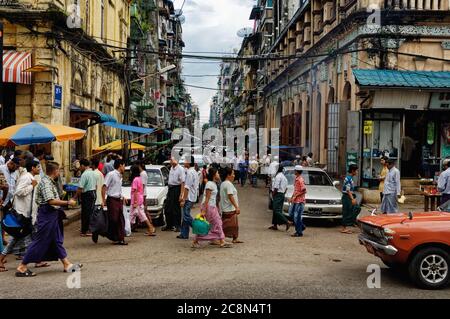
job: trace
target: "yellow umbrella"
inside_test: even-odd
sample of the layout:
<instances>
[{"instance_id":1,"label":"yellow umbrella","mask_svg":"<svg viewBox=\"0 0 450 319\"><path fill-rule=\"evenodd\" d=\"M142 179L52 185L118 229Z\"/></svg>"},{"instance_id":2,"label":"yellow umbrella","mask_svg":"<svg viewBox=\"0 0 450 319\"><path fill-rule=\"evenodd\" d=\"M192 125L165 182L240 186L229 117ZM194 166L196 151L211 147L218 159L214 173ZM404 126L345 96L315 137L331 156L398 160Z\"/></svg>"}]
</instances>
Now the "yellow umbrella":
<instances>
[{"instance_id":1,"label":"yellow umbrella","mask_svg":"<svg viewBox=\"0 0 450 319\"><path fill-rule=\"evenodd\" d=\"M99 147L93 149L93 151L97 152L106 150L117 151L121 151L123 148L123 141L121 140L117 140ZM138 150L143 151L147 148L145 146L138 144L133 142L132 144L131 142L131 150Z\"/></svg>"}]
</instances>

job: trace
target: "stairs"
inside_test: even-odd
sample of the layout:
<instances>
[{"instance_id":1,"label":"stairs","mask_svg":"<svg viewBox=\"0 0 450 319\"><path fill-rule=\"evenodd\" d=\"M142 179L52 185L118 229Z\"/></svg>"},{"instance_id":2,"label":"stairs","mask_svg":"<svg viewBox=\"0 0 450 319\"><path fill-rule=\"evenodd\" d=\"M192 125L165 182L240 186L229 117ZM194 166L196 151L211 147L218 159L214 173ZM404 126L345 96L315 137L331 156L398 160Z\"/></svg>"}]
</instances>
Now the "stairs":
<instances>
[{"instance_id":1,"label":"stairs","mask_svg":"<svg viewBox=\"0 0 450 319\"><path fill-rule=\"evenodd\" d=\"M424 200L424 198L421 191L420 190L420 180L418 179L402 179L401 181L402 189L406 198L406 202L409 204L423 204Z\"/></svg>"}]
</instances>

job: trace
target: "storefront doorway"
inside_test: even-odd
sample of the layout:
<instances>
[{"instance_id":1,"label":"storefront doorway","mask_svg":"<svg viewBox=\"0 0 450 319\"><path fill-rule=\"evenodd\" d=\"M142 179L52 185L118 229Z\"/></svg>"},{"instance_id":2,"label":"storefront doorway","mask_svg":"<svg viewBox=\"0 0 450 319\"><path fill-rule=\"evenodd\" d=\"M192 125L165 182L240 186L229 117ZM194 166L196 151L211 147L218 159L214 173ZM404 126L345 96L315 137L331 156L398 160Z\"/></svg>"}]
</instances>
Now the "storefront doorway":
<instances>
[{"instance_id":1,"label":"storefront doorway","mask_svg":"<svg viewBox=\"0 0 450 319\"><path fill-rule=\"evenodd\" d=\"M450 154L448 150L450 147L450 139L445 138L450 122L450 117L447 111L405 111L405 130L402 142L402 177L409 178L432 178L440 171L442 160Z\"/></svg>"},{"instance_id":2,"label":"storefront doorway","mask_svg":"<svg viewBox=\"0 0 450 319\"><path fill-rule=\"evenodd\" d=\"M16 124L16 83L4 83L3 86L3 103L4 107L2 111L2 115L3 117L1 123L1 128L9 127Z\"/></svg>"}]
</instances>

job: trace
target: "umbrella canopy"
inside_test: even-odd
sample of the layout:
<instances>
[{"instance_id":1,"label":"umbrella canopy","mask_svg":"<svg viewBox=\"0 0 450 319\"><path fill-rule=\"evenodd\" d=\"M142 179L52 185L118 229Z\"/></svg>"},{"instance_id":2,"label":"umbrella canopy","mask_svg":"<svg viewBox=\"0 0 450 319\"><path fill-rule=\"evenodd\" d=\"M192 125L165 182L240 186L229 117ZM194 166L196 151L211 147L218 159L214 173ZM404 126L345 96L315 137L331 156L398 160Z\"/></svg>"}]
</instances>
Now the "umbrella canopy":
<instances>
[{"instance_id":1,"label":"umbrella canopy","mask_svg":"<svg viewBox=\"0 0 450 319\"><path fill-rule=\"evenodd\" d=\"M106 150L117 151L121 151L123 148L123 141L121 140L117 140L99 147L93 149L93 151L97 152ZM139 150L143 151L147 148L145 146L135 143L131 143L131 150Z\"/></svg>"},{"instance_id":2,"label":"umbrella canopy","mask_svg":"<svg viewBox=\"0 0 450 319\"><path fill-rule=\"evenodd\" d=\"M68 141L82 139L85 135L86 131L66 126L47 124L35 122L17 125L8 127L0 131L0 146L6 146L10 147L24 145L44 144L56 141Z\"/></svg>"}]
</instances>

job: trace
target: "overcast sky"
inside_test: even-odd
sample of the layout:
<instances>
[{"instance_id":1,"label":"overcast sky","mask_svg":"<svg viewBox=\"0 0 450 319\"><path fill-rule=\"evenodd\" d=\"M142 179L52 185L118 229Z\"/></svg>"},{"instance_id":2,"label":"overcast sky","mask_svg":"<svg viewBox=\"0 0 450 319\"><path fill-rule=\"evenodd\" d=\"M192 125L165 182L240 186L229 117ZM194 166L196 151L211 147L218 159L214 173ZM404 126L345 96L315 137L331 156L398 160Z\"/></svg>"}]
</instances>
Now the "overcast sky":
<instances>
[{"instance_id":1,"label":"overcast sky","mask_svg":"<svg viewBox=\"0 0 450 319\"><path fill-rule=\"evenodd\" d=\"M186 45L184 52L224 52L232 53L234 48L239 49L242 41L236 34L238 30L244 27L253 27L253 21L249 20L251 9L256 1L254 0L186 0L183 10L186 21L183 25L183 39ZM191 61L199 62L200 60L184 59L183 68L183 75L186 75L185 80L185 84L213 88L217 88L217 78L212 76L208 77L190 77L187 75L218 75L220 63L187 63ZM213 91L187 87L192 96L195 103L199 105L201 122L207 122L209 118L209 107L211 99L215 92ZM180 9L184 0L174 0L175 9Z\"/></svg>"}]
</instances>

